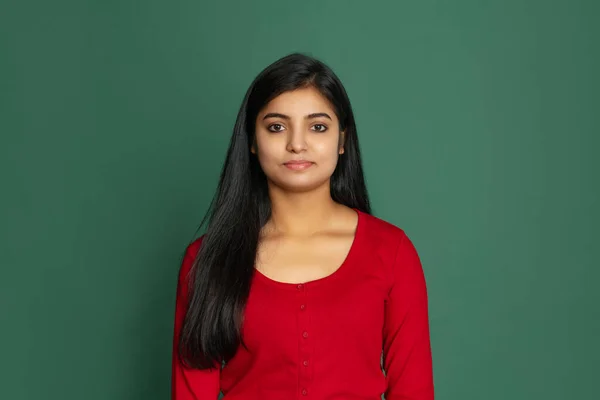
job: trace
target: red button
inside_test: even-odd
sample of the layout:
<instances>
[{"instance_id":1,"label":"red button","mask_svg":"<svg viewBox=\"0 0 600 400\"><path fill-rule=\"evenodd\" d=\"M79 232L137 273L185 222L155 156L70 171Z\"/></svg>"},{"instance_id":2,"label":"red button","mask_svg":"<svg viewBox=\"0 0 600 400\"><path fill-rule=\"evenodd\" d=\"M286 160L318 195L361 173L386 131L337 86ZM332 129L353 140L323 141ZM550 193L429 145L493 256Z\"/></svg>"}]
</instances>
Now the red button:
<instances>
[{"instance_id":1,"label":"red button","mask_svg":"<svg viewBox=\"0 0 600 400\"><path fill-rule=\"evenodd\" d=\"M302 390L302 395L305 396L307 395L307 390L305 389Z\"/></svg>"},{"instance_id":2,"label":"red button","mask_svg":"<svg viewBox=\"0 0 600 400\"><path fill-rule=\"evenodd\" d=\"M302 290L303 289L303 285L302 284L298 284L297 286L298 290Z\"/></svg>"},{"instance_id":3,"label":"red button","mask_svg":"<svg viewBox=\"0 0 600 400\"><path fill-rule=\"evenodd\" d=\"M308 361L306 360L302 362L304 363L303 364L304 366L308 366Z\"/></svg>"},{"instance_id":4,"label":"red button","mask_svg":"<svg viewBox=\"0 0 600 400\"><path fill-rule=\"evenodd\" d=\"M304 310L306 306L303 304L300 306L301 311L302 310Z\"/></svg>"},{"instance_id":5,"label":"red button","mask_svg":"<svg viewBox=\"0 0 600 400\"><path fill-rule=\"evenodd\" d=\"M304 331L306 332L303 332L303 337L306 338L308 337L308 332Z\"/></svg>"}]
</instances>

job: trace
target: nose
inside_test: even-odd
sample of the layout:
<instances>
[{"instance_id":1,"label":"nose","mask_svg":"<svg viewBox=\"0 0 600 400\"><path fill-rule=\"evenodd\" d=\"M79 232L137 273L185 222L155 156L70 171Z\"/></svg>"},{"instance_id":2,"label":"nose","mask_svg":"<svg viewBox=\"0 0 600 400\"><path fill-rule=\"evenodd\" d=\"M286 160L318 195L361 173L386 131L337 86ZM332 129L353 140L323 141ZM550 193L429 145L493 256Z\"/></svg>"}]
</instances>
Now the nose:
<instances>
[{"instance_id":1,"label":"nose","mask_svg":"<svg viewBox=\"0 0 600 400\"><path fill-rule=\"evenodd\" d=\"M298 153L307 150L306 135L302 129L294 129L288 131L288 137L287 150L291 152Z\"/></svg>"}]
</instances>

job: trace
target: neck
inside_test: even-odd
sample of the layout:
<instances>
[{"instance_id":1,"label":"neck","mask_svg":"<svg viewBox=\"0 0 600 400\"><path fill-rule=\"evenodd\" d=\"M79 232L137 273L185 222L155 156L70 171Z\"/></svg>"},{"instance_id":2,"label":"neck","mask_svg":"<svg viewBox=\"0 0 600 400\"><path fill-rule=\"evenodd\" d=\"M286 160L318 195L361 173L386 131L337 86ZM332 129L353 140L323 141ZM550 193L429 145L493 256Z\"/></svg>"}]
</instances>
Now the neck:
<instances>
[{"instance_id":1,"label":"neck","mask_svg":"<svg viewBox=\"0 0 600 400\"><path fill-rule=\"evenodd\" d=\"M288 192L275 187L269 190L270 194L272 214L269 222L271 229L277 232L294 235L308 235L321 230L328 226L332 218L339 209L340 205L331 198L329 183L309 192Z\"/></svg>"}]
</instances>

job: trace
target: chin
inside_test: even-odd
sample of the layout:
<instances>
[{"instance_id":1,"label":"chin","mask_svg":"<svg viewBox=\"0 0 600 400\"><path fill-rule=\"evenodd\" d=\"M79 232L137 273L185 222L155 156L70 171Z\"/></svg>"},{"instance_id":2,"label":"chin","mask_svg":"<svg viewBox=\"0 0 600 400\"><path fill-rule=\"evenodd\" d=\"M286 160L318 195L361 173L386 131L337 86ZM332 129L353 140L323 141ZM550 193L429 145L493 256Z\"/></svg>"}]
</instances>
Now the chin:
<instances>
[{"instance_id":1,"label":"chin","mask_svg":"<svg viewBox=\"0 0 600 400\"><path fill-rule=\"evenodd\" d=\"M328 179L315 179L313 176L309 179L305 179L306 177L295 177L298 178L303 178L301 179L291 179L287 176L286 179L279 179L270 181L275 185L285 191L293 193L298 193L309 192L318 188L325 184L328 184Z\"/></svg>"}]
</instances>

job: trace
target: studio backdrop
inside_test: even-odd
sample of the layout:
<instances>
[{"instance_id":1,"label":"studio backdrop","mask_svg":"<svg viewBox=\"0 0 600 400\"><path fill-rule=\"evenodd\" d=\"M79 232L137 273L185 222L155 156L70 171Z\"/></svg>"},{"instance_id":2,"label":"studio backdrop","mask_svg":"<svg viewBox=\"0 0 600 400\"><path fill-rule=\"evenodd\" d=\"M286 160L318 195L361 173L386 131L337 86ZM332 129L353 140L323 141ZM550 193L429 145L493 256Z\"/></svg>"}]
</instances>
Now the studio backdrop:
<instances>
[{"instance_id":1,"label":"studio backdrop","mask_svg":"<svg viewBox=\"0 0 600 400\"><path fill-rule=\"evenodd\" d=\"M41 1L25 0L2 6L0 14L0 183L0 356L0 398L15 400L164 400L170 397L171 346L177 275L183 250L202 230L197 229L215 189L239 106L252 78L272 61L296 50L317 57L331 66L345 85L355 111L367 182L375 214L405 229L420 253L428 284L436 398L446 400L542 400L593 399L599 360L599 170L598 2L525 0L483 1L341 1Z\"/></svg>"}]
</instances>

